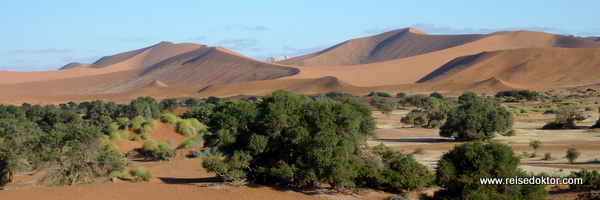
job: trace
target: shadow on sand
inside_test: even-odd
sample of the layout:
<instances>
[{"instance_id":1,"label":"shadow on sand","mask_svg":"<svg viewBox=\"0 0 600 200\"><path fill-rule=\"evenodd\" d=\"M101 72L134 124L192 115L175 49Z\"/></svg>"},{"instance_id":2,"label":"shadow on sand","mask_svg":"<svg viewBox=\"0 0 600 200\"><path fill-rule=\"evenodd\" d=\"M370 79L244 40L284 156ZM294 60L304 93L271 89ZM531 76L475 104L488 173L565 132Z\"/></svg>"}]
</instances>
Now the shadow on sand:
<instances>
[{"instance_id":1,"label":"shadow on sand","mask_svg":"<svg viewBox=\"0 0 600 200\"><path fill-rule=\"evenodd\" d=\"M161 177L156 177L159 179L163 182L169 184L183 184L202 183L219 183L223 181L218 177L216 175L215 177L197 178L181 178Z\"/></svg>"},{"instance_id":2,"label":"shadow on sand","mask_svg":"<svg viewBox=\"0 0 600 200\"><path fill-rule=\"evenodd\" d=\"M456 140L450 139L432 138L403 138L399 139L379 139L376 141L387 142L401 142L420 143L435 143L452 142L456 142Z\"/></svg>"}]
</instances>

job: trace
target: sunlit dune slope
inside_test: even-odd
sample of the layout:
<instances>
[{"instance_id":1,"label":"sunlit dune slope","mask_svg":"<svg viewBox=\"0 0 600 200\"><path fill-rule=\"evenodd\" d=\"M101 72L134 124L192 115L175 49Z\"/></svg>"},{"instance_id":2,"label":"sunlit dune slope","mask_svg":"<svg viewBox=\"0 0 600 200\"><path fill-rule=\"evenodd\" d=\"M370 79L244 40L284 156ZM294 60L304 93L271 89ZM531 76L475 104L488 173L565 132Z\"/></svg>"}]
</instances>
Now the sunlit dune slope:
<instances>
[{"instance_id":1,"label":"sunlit dune slope","mask_svg":"<svg viewBox=\"0 0 600 200\"><path fill-rule=\"evenodd\" d=\"M513 32L500 32L491 34L487 37L468 43L445 49L429 53L396 60L360 65L328 67L298 67L301 72L295 76L285 77L285 79L304 78L315 78L327 76L333 76L352 85L366 87L382 85L390 85L408 83L415 83L441 66L449 62L458 57L476 54L486 51L493 51L524 48L531 47L556 47L579 48L600 48L600 43L590 41L579 38L537 32L525 31L515 31Z\"/></svg>"},{"instance_id":2,"label":"sunlit dune slope","mask_svg":"<svg viewBox=\"0 0 600 200\"><path fill-rule=\"evenodd\" d=\"M434 71L420 80L419 82L435 82L440 83L481 81L494 77L506 81L518 84L545 87L566 87L591 84L600 82L600 49L592 48L583 48L579 49L571 48L526 48L522 49L505 50L483 53L457 58Z\"/></svg>"}]
</instances>

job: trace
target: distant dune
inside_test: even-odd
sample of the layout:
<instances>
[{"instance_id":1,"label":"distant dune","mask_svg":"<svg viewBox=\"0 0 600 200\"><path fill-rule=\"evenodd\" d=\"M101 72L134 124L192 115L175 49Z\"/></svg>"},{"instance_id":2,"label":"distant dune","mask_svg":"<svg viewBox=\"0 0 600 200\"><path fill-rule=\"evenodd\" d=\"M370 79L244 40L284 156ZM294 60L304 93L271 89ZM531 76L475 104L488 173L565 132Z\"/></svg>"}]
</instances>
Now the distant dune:
<instances>
[{"instance_id":1,"label":"distant dune","mask_svg":"<svg viewBox=\"0 0 600 200\"><path fill-rule=\"evenodd\" d=\"M95 98L118 101L127 101L138 96L152 96L158 98L179 98L217 96L221 97L236 96L259 96L284 88L300 93L309 94L327 93L332 91L361 95L374 91L427 93L434 91L456 94L466 91L490 92L513 89L547 90L554 88L564 88L588 85L600 85L600 43L597 37L583 38L528 31L506 31L489 34L453 35L430 35L413 28L405 28L367 37L349 40L321 51L272 63L255 60L223 48L190 43L175 44L168 42L161 42L153 46L104 57L91 64L69 63L59 70L39 72L22 72L0 71L0 102L16 104L20 101L41 102L56 102L72 100L89 100Z\"/></svg>"},{"instance_id":2,"label":"distant dune","mask_svg":"<svg viewBox=\"0 0 600 200\"><path fill-rule=\"evenodd\" d=\"M457 58L434 71L417 82L438 82L442 83L455 82L468 82L485 80L493 77L514 83L525 85L545 87L565 87L591 84L600 82L600 49L596 49L584 48L580 49L570 48L526 48L522 49L505 50L490 52L486 52L474 55Z\"/></svg>"}]
</instances>

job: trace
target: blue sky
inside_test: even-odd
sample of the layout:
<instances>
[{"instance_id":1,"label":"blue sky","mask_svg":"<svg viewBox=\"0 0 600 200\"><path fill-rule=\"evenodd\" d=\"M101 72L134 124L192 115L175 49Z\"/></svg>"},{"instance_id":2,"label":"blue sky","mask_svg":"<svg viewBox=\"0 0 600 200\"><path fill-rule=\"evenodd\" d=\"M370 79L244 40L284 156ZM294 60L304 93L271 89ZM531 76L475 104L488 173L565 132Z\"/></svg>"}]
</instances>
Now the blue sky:
<instances>
[{"instance_id":1,"label":"blue sky","mask_svg":"<svg viewBox=\"0 0 600 200\"><path fill-rule=\"evenodd\" d=\"M55 70L70 62L91 63L104 56L146 47L164 41L178 43L189 42L215 46L221 46L250 57L262 60L267 57L284 55L297 56L317 51L349 39L368 36L390 30L408 27L414 27L430 34L489 33L504 30L530 30L577 36L600 36L600 1L595 0L579 1L525 1L515 0L493 1L404 1L397 0L381 1L315 1L311 0L297 1L235 1L231 0L213 1L108 1L18 1L0 0L0 69L23 71Z\"/></svg>"}]
</instances>

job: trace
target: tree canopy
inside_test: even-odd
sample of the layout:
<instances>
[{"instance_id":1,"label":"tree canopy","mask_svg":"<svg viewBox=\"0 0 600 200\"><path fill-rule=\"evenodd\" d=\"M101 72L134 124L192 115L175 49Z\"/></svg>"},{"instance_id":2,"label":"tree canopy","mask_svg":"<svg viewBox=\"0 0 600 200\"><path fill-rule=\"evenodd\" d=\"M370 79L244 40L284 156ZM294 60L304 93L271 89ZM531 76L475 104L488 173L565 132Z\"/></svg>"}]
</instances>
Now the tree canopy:
<instances>
[{"instance_id":1,"label":"tree canopy","mask_svg":"<svg viewBox=\"0 0 600 200\"><path fill-rule=\"evenodd\" d=\"M467 98L463 98L463 104L457 107L453 107L448 114L448 119L440 129L440 136L445 137L452 137L458 140L464 141L479 140L485 140L493 138L497 132L498 133L502 134L510 130L513 124L513 118L512 114L508 109L498 102L492 101L485 101L479 98L468 95Z\"/></svg>"}]
</instances>

